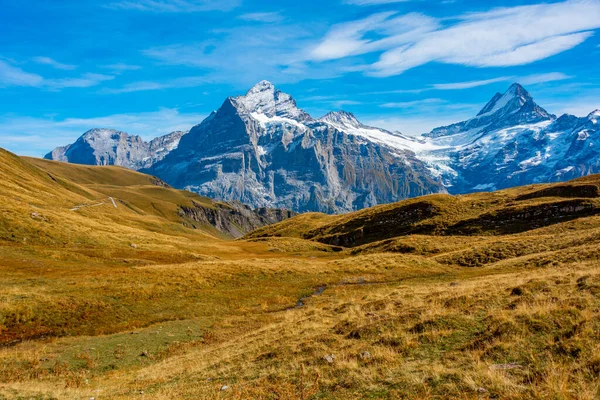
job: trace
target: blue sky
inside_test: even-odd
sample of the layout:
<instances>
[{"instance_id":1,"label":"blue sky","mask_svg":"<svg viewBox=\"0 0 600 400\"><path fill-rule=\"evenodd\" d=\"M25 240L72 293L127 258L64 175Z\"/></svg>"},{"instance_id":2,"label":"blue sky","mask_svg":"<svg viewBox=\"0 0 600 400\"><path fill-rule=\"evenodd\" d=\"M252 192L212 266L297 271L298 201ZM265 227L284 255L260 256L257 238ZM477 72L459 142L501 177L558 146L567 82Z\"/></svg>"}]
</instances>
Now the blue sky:
<instances>
[{"instance_id":1,"label":"blue sky","mask_svg":"<svg viewBox=\"0 0 600 400\"><path fill-rule=\"evenodd\" d=\"M257 81L267 79L296 98L298 105L316 118L331 110L343 109L353 112L363 122L416 135L448 123L471 117L498 91L503 92L514 80L523 84L541 105L556 114L567 112L582 116L600 107L600 0L551 2L491 0L307 0L303 1L219 0L0 0L0 146L23 155L41 156L58 145L71 143L86 130L95 127L117 128L148 139L175 130L190 128L219 106L227 96L242 94Z\"/></svg>"}]
</instances>

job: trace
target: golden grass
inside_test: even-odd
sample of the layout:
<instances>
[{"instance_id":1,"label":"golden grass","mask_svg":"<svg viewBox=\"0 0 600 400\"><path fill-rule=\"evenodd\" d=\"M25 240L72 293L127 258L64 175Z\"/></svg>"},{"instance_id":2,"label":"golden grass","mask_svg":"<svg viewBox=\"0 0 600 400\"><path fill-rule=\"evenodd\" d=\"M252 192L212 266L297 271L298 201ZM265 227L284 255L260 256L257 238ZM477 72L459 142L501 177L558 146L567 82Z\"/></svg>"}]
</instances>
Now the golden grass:
<instances>
[{"instance_id":1,"label":"golden grass","mask_svg":"<svg viewBox=\"0 0 600 400\"><path fill-rule=\"evenodd\" d=\"M600 392L600 217L593 215L550 219L544 224L503 234L489 229L467 235L448 229L465 221L481 221L484 215L505 216L506 210L560 204L565 198L592 201L596 176L566 184L587 187L555 190L556 185L542 185L460 197L430 196L341 216L307 214L258 231L244 240L226 241L210 228L187 229L177 215L177 208L189 201L210 201L186 192L155 186L150 177L118 168L86 167L20 158L0 150L0 343L0 399L79 399L172 398L291 399L408 398L429 399L597 399ZM415 234L385 237L386 233L346 249L321 242L369 228L417 204L434 207L436 212L405 226ZM119 205L68 211L72 205L95 202L108 196L116 197ZM555 197L537 197L546 189Z\"/></svg>"}]
</instances>

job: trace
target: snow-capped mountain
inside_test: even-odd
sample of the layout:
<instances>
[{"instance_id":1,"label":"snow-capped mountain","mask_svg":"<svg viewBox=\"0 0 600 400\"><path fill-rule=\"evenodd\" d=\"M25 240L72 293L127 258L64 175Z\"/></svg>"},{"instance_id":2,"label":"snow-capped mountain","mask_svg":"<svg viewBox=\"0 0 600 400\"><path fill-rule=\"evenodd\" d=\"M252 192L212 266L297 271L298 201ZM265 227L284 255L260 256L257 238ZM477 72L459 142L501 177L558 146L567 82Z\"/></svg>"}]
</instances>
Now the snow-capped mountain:
<instances>
[{"instance_id":1,"label":"snow-capped mountain","mask_svg":"<svg viewBox=\"0 0 600 400\"><path fill-rule=\"evenodd\" d=\"M163 159L168 153L177 147L181 138L186 132L177 131L154 139L149 142L143 141L141 137L110 129L93 129L86 132L74 143L63 147L58 147L43 158L54 160L80 164L99 165L115 165L137 170L150 167L156 162Z\"/></svg>"},{"instance_id":2,"label":"snow-capped mountain","mask_svg":"<svg viewBox=\"0 0 600 400\"><path fill-rule=\"evenodd\" d=\"M436 129L417 138L361 124L353 114L339 110L315 119L298 107L291 96L276 89L270 82L262 81L249 90L246 95L226 99L222 106L187 134L175 132L146 143L141 138L112 130L96 129L87 132L73 144L53 151L46 158L85 164L124 166L156 175L173 186L218 199L243 202L254 207L272 207L303 211L343 212L420 195L442 192L459 193L498 189L525 184L566 180L600 171L600 110L581 118L571 115L557 117L540 107L522 86L514 84L504 93L497 93L474 118Z\"/></svg>"},{"instance_id":3,"label":"snow-capped mountain","mask_svg":"<svg viewBox=\"0 0 600 400\"><path fill-rule=\"evenodd\" d=\"M520 84L513 84L505 94L497 93L476 116L472 119L447 126L434 129L431 133L424 135L426 137L439 140L433 141L439 144L459 146L475 141L480 135L504 128L536 123L555 119L556 117L537 105L527 91Z\"/></svg>"},{"instance_id":4,"label":"snow-capped mountain","mask_svg":"<svg viewBox=\"0 0 600 400\"><path fill-rule=\"evenodd\" d=\"M528 92L520 85L514 83L505 94L497 93L475 118L445 127L438 128L422 136L435 148L417 152L419 158L427 163L434 174L441 177L451 193L462 193L483 190L492 190L527 184L567 180L583 175L600 172L599 127L593 113L583 119L568 114L557 118L536 104Z\"/></svg>"},{"instance_id":5,"label":"snow-capped mountain","mask_svg":"<svg viewBox=\"0 0 600 400\"><path fill-rule=\"evenodd\" d=\"M236 200L258 207L274 207L305 211L344 212L420 195L444 191L440 182L432 177L425 165L408 148L409 140L399 135L363 126L349 113L332 113L318 121L297 107L292 97L278 90L269 82L264 81L251 88L246 95L227 99L220 108L182 138L179 147L146 171L159 177L174 186L188 189L203 195L219 199ZM400 147L386 144L386 136L404 145Z\"/></svg>"}]
</instances>

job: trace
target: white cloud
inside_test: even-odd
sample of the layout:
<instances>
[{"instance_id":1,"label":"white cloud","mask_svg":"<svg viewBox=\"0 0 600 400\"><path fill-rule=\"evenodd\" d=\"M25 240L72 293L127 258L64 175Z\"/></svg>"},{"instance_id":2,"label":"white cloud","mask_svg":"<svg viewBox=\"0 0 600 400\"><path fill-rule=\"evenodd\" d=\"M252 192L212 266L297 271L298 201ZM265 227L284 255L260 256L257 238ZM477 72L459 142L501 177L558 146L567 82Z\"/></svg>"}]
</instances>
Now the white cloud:
<instances>
[{"instance_id":1,"label":"white cloud","mask_svg":"<svg viewBox=\"0 0 600 400\"><path fill-rule=\"evenodd\" d=\"M537 74L519 77L517 76L506 76L490 79L473 81L449 83L431 85L430 90L458 90L474 88L500 82L518 82L524 85L531 85L564 80L572 78L572 77L562 73L554 72L549 73Z\"/></svg>"},{"instance_id":2,"label":"white cloud","mask_svg":"<svg viewBox=\"0 0 600 400\"><path fill-rule=\"evenodd\" d=\"M80 77L74 78L46 79L43 82L43 86L51 90L58 90L66 88L86 88L96 86L103 82L113 80L114 76L100 74L88 73Z\"/></svg>"},{"instance_id":3,"label":"white cloud","mask_svg":"<svg viewBox=\"0 0 600 400\"><path fill-rule=\"evenodd\" d=\"M487 85L495 83L500 82L506 81L512 79L509 77L501 77L497 78L483 80L471 81L439 84L435 84L431 85L431 89L442 90L455 90L468 89Z\"/></svg>"},{"instance_id":4,"label":"white cloud","mask_svg":"<svg viewBox=\"0 0 600 400\"><path fill-rule=\"evenodd\" d=\"M44 65L48 65L54 68L61 70L73 70L77 68L77 66L75 65L64 64L57 61L51 58L42 56L38 56L31 59L35 62Z\"/></svg>"},{"instance_id":5,"label":"white cloud","mask_svg":"<svg viewBox=\"0 0 600 400\"><path fill-rule=\"evenodd\" d=\"M216 31L217 38L195 43L181 43L151 48L143 51L144 55L155 60L160 65L179 65L201 70L207 82L223 82L244 87L265 79L281 84L299 81L305 79L319 79L332 78L342 74L341 69L348 62L340 61L334 68L330 65L308 65L302 53L313 35L307 26L281 23L263 25L249 24L244 26Z\"/></svg>"},{"instance_id":6,"label":"white cloud","mask_svg":"<svg viewBox=\"0 0 600 400\"><path fill-rule=\"evenodd\" d=\"M177 130L188 130L193 126L201 122L208 113L181 113L176 109L163 109L156 111L150 112L119 114L90 118L70 118L64 119L42 118L8 115L0 116L0 146L18 154L41 157L55 147L72 143L87 130L99 127L115 129L142 136L146 140Z\"/></svg>"},{"instance_id":7,"label":"white cloud","mask_svg":"<svg viewBox=\"0 0 600 400\"><path fill-rule=\"evenodd\" d=\"M359 20L342 23L334 26L320 43L311 50L309 56L312 60L319 61L331 60L385 50L400 44L421 39L426 34L438 28L438 22L432 18L416 13L393 17L397 13L391 12L381 12ZM366 39L365 35L372 32L383 35L383 38L375 39Z\"/></svg>"},{"instance_id":8,"label":"white cloud","mask_svg":"<svg viewBox=\"0 0 600 400\"><path fill-rule=\"evenodd\" d=\"M107 8L130 10L157 12L170 12L174 13L181 12L225 11L228 11L238 6L242 0L122 0L109 3Z\"/></svg>"},{"instance_id":9,"label":"white cloud","mask_svg":"<svg viewBox=\"0 0 600 400\"><path fill-rule=\"evenodd\" d=\"M580 44L591 36L593 30L600 28L600 0L569 0L560 3L544 4L503 8L481 13L469 14L451 19L438 20L419 14L400 16L394 13L377 13L361 20L336 24L310 53L312 60L317 61L329 60L369 53L382 52L378 61L362 68L371 76L385 77L400 74L407 70L432 62L436 62L481 67L525 65L561 53Z\"/></svg>"},{"instance_id":10,"label":"white cloud","mask_svg":"<svg viewBox=\"0 0 600 400\"><path fill-rule=\"evenodd\" d=\"M582 43L592 35L592 31L573 34L551 37L534 43L525 45L506 51L493 54L478 54L474 57L470 56L456 55L447 60L452 63L485 67L498 67L524 65L555 55L570 49Z\"/></svg>"},{"instance_id":11,"label":"white cloud","mask_svg":"<svg viewBox=\"0 0 600 400\"><path fill-rule=\"evenodd\" d=\"M66 88L85 88L95 86L105 81L114 79L114 77L108 75L89 73L83 75L79 77L71 78L46 79L39 75L26 72L19 68L0 60L0 87L16 86L25 87L35 87L54 91Z\"/></svg>"},{"instance_id":12,"label":"white cloud","mask_svg":"<svg viewBox=\"0 0 600 400\"><path fill-rule=\"evenodd\" d=\"M40 85L43 81L43 77L36 74L28 73L17 67L15 67L1 60L0 61L0 87L15 86L24 86L35 87Z\"/></svg>"},{"instance_id":13,"label":"white cloud","mask_svg":"<svg viewBox=\"0 0 600 400\"><path fill-rule=\"evenodd\" d=\"M334 100L329 103L336 109L342 109L346 106L359 105L363 104L362 102L351 100Z\"/></svg>"},{"instance_id":14,"label":"white cloud","mask_svg":"<svg viewBox=\"0 0 600 400\"><path fill-rule=\"evenodd\" d=\"M413 1L415 0L345 0L344 3L348 4L364 6L376 5L400 3Z\"/></svg>"},{"instance_id":15,"label":"white cloud","mask_svg":"<svg viewBox=\"0 0 600 400\"><path fill-rule=\"evenodd\" d=\"M111 70L116 73L122 73L128 71L140 70L142 67L137 65L133 65L122 63L115 63L117 64L113 64L101 66L101 68Z\"/></svg>"},{"instance_id":16,"label":"white cloud","mask_svg":"<svg viewBox=\"0 0 600 400\"><path fill-rule=\"evenodd\" d=\"M401 102L385 103L380 105L380 107L385 108L392 108L407 109L424 106L431 105L446 103L446 101L438 98L428 98L430 99L417 100L413 101Z\"/></svg>"},{"instance_id":17,"label":"white cloud","mask_svg":"<svg viewBox=\"0 0 600 400\"><path fill-rule=\"evenodd\" d=\"M105 89L101 90L101 93L110 94L127 93L143 91L163 90L166 89L181 88L196 87L208 83L205 77L197 76L199 77L194 76L190 77L183 77L161 82L145 81L131 82L120 88L114 89Z\"/></svg>"},{"instance_id":18,"label":"white cloud","mask_svg":"<svg viewBox=\"0 0 600 400\"><path fill-rule=\"evenodd\" d=\"M552 72L548 73L536 74L522 77L518 79L517 78L518 82L524 85L532 85L542 83L552 82L566 80L570 79L573 77L562 73Z\"/></svg>"},{"instance_id":19,"label":"white cloud","mask_svg":"<svg viewBox=\"0 0 600 400\"><path fill-rule=\"evenodd\" d=\"M297 99L299 103L307 104L308 103L318 103L319 107L317 111L320 112L326 107L328 113L332 109L342 109L346 106L360 105L365 103L360 101L352 100L345 98L345 96L329 95L318 95L314 96L304 97Z\"/></svg>"},{"instance_id":20,"label":"white cloud","mask_svg":"<svg viewBox=\"0 0 600 400\"><path fill-rule=\"evenodd\" d=\"M257 12L255 13L249 13L240 15L238 18L239 19L247 21L269 23L278 22L283 20L283 16L278 12Z\"/></svg>"}]
</instances>

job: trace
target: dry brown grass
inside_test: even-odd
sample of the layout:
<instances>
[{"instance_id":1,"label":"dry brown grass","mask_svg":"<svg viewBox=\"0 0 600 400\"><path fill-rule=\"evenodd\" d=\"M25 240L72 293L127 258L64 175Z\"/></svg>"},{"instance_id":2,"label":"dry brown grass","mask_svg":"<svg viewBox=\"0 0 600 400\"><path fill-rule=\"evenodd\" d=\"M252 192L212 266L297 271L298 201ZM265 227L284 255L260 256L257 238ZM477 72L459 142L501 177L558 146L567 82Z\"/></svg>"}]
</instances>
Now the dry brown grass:
<instances>
[{"instance_id":1,"label":"dry brown grass","mask_svg":"<svg viewBox=\"0 0 600 400\"><path fill-rule=\"evenodd\" d=\"M0 229L0 398L47 399L193 398L326 399L370 398L467 399L599 399L600 395L600 217L594 216L551 221L543 227L502 235L489 233L442 236L441 228L509 208L561 202L565 197L539 198L535 193L555 186L535 186L494 193L451 198L444 196L424 198L443 212L414 226L435 226L434 233L385 238L344 249L305 239L307 232L320 232L318 237L351 232L399 208L425 201L418 199L343 216L304 215L253 235L296 236L225 241L208 228L197 231L183 227L175 211L193 195L147 184L149 177L116 168L93 168L22 159L0 151ZM70 213L68 207L108 196L120 199L119 208L103 207ZM577 185L597 185L597 177L577 181ZM546 193L566 195L563 189ZM525 193L527 200L514 200ZM333 355L333 363L323 357Z\"/></svg>"}]
</instances>

